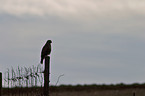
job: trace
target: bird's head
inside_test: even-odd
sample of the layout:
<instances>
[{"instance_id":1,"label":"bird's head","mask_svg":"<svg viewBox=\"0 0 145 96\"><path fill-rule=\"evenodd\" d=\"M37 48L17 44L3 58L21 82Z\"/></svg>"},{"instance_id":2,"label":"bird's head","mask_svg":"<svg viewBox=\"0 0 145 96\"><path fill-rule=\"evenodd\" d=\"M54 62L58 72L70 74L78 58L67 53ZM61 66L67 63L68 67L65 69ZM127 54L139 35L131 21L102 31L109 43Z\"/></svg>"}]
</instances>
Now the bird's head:
<instances>
[{"instance_id":1,"label":"bird's head","mask_svg":"<svg viewBox=\"0 0 145 96\"><path fill-rule=\"evenodd\" d=\"M52 43L52 41L50 40L48 40L47 43Z\"/></svg>"}]
</instances>

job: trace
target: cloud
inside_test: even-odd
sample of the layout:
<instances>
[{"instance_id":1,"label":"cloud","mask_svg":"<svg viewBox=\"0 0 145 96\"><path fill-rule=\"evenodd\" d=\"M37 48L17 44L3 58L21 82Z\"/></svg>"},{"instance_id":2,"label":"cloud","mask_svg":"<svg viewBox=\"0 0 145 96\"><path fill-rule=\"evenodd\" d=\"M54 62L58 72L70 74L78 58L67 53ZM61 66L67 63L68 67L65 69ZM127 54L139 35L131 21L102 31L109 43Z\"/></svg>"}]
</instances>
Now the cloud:
<instances>
[{"instance_id":1,"label":"cloud","mask_svg":"<svg viewBox=\"0 0 145 96\"><path fill-rule=\"evenodd\" d=\"M0 13L6 13L18 16L27 15L48 16L46 15L54 16L58 16L64 18L83 18L88 19L95 18L98 16L107 16L111 15L111 16L115 14L119 16L130 14L134 14L135 13L145 15L145 13L143 9L145 9L145 1L143 0L138 1L138 0L100 0L76 0L78 1L70 0L31 0L0 0Z\"/></svg>"},{"instance_id":2,"label":"cloud","mask_svg":"<svg viewBox=\"0 0 145 96\"><path fill-rule=\"evenodd\" d=\"M47 39L52 39L53 43L53 49L51 57L52 63L52 73L59 75L52 75L52 78L59 76L61 71L61 74L65 74L64 80L61 84L66 83L70 84L74 82L76 83L80 83L83 77L86 81L81 83L104 82L116 82L125 81L129 82L140 81L144 80L143 76L138 74L144 73L144 52L145 46L144 42L145 38L145 27L144 29L145 22L143 8L144 10L144 0L140 1L134 0L78 0L77 2L72 0L42 0L44 1L36 0L0 0L0 18L2 18L0 24L1 33L0 37L1 45L0 50L1 54L0 57L2 61L0 66L2 71L11 65L15 67L19 66L29 66L33 64L38 64L40 59L40 52L41 48ZM93 22L82 22L87 19L92 19ZM77 78L76 82L68 78ZM136 75L132 74L133 71ZM66 20L61 18L67 18ZM84 77L82 74L86 74ZM82 21L79 19L83 19ZM40 18L45 17L47 18ZM51 80L54 81L55 79Z\"/></svg>"}]
</instances>

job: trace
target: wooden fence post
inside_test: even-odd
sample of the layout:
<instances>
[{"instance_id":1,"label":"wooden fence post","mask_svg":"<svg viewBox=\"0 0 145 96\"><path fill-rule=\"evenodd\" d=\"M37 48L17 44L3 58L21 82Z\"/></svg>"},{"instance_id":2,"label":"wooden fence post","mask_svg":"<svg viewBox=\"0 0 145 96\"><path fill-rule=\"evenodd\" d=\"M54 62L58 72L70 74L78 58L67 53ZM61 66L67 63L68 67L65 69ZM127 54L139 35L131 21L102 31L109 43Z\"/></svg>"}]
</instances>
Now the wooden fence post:
<instances>
[{"instance_id":1,"label":"wooden fence post","mask_svg":"<svg viewBox=\"0 0 145 96\"><path fill-rule=\"evenodd\" d=\"M45 64L44 77L44 96L49 96L49 85L50 79L49 81L50 68L50 58L51 57L47 56L45 58Z\"/></svg>"},{"instance_id":2,"label":"wooden fence post","mask_svg":"<svg viewBox=\"0 0 145 96\"><path fill-rule=\"evenodd\" d=\"M135 92L133 92L133 96L135 96Z\"/></svg>"},{"instance_id":3,"label":"wooden fence post","mask_svg":"<svg viewBox=\"0 0 145 96\"><path fill-rule=\"evenodd\" d=\"M0 71L0 96L2 96L2 73Z\"/></svg>"}]
</instances>

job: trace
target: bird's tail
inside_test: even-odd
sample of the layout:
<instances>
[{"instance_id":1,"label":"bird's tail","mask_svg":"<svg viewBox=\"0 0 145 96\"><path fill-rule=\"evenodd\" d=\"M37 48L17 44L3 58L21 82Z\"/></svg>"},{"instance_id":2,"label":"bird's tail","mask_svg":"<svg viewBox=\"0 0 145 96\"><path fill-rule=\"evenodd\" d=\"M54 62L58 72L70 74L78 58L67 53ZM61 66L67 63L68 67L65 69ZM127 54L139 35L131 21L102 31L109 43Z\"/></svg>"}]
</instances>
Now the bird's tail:
<instances>
[{"instance_id":1,"label":"bird's tail","mask_svg":"<svg viewBox=\"0 0 145 96\"><path fill-rule=\"evenodd\" d=\"M43 59L42 57L40 63L43 64Z\"/></svg>"}]
</instances>

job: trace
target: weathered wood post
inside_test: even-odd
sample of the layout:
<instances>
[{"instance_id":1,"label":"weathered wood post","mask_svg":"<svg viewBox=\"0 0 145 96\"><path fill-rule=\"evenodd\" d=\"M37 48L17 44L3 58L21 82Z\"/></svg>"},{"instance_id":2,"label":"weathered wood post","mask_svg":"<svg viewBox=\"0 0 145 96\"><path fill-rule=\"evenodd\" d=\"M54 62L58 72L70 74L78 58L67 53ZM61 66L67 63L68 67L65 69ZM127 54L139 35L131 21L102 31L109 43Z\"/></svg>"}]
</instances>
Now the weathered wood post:
<instances>
[{"instance_id":1,"label":"weathered wood post","mask_svg":"<svg viewBox=\"0 0 145 96\"><path fill-rule=\"evenodd\" d=\"M45 64L44 77L44 96L49 96L49 85L50 79L49 81L50 68L50 58L51 57L47 56L45 58Z\"/></svg>"},{"instance_id":2,"label":"weathered wood post","mask_svg":"<svg viewBox=\"0 0 145 96\"><path fill-rule=\"evenodd\" d=\"M135 96L135 92L133 92L133 96Z\"/></svg>"},{"instance_id":3,"label":"weathered wood post","mask_svg":"<svg viewBox=\"0 0 145 96\"><path fill-rule=\"evenodd\" d=\"M0 96L2 96L2 73L0 71Z\"/></svg>"}]
</instances>

